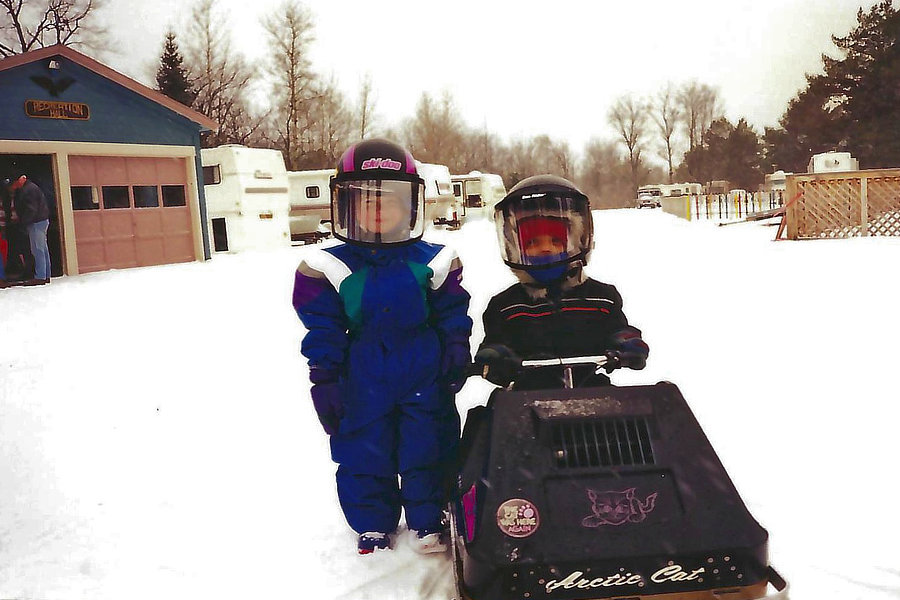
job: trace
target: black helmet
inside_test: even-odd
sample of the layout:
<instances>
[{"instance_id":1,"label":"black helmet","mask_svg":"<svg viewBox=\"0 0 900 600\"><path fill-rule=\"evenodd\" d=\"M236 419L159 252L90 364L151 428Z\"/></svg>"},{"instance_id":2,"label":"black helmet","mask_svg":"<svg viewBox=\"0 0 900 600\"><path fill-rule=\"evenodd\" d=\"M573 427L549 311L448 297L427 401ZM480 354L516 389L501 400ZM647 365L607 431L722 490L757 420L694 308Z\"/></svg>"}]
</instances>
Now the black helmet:
<instances>
[{"instance_id":1,"label":"black helmet","mask_svg":"<svg viewBox=\"0 0 900 600\"><path fill-rule=\"evenodd\" d=\"M564 178L549 174L529 177L516 184L495 207L494 219L500 243L502 258L511 267L528 271L539 281L551 280L562 276L570 263L577 261L585 262L593 244L593 231L589 200L574 184Z\"/></svg>"},{"instance_id":2,"label":"black helmet","mask_svg":"<svg viewBox=\"0 0 900 600\"><path fill-rule=\"evenodd\" d=\"M413 157L404 147L385 139L369 139L353 145L345 151L337 165L337 174L330 180L332 221L332 229L336 237L351 243L386 245L409 242L421 238L424 228L424 181L418 174Z\"/></svg>"}]
</instances>

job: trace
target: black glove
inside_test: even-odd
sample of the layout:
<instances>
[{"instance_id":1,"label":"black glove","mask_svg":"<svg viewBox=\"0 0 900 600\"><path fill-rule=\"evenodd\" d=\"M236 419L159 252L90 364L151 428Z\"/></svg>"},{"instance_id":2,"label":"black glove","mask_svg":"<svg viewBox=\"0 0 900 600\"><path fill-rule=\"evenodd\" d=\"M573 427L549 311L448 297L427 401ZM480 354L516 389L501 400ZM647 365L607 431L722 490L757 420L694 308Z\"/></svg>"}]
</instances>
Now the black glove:
<instances>
[{"instance_id":1,"label":"black glove","mask_svg":"<svg viewBox=\"0 0 900 600\"><path fill-rule=\"evenodd\" d=\"M467 338L465 341L449 341L443 350L442 355L440 376L448 391L452 394L456 394L463 386L466 380L465 368L470 364L471 357Z\"/></svg>"},{"instance_id":2,"label":"black glove","mask_svg":"<svg viewBox=\"0 0 900 600\"><path fill-rule=\"evenodd\" d=\"M649 347L640 336L640 331L630 326L625 329L616 333L613 337L613 349L605 353L607 357L607 364L603 366L608 374L616 368L625 367L637 370L643 369L646 365L646 361L649 353Z\"/></svg>"},{"instance_id":3,"label":"black glove","mask_svg":"<svg viewBox=\"0 0 900 600\"><path fill-rule=\"evenodd\" d=\"M315 384L311 387L310 392L314 405L315 409L323 428L328 435L334 435L338 432L340 421L343 415L343 405L341 385L336 382L331 383L321 383Z\"/></svg>"},{"instance_id":4,"label":"black glove","mask_svg":"<svg viewBox=\"0 0 900 600\"><path fill-rule=\"evenodd\" d=\"M310 390L310 394L318 417L327 435L335 435L338 431L340 421L344 414L342 385L338 382L338 373L333 370L310 367L310 380L313 384Z\"/></svg>"},{"instance_id":5,"label":"black glove","mask_svg":"<svg viewBox=\"0 0 900 600\"><path fill-rule=\"evenodd\" d=\"M482 376L492 383L504 387L508 386L520 372L522 359L509 347L501 344L490 344L481 347L474 357L474 364L483 367Z\"/></svg>"}]
</instances>

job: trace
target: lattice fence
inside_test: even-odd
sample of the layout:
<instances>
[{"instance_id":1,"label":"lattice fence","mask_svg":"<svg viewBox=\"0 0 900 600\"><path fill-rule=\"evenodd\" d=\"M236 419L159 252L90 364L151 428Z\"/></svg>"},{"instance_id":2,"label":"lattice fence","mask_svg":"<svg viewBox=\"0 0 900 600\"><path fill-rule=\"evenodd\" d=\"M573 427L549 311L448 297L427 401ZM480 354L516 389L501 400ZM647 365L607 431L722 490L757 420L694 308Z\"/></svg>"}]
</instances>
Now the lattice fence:
<instances>
[{"instance_id":1,"label":"lattice fence","mask_svg":"<svg viewBox=\"0 0 900 600\"><path fill-rule=\"evenodd\" d=\"M796 199L787 206L785 215L788 238L793 239L842 238L871 235L900 236L900 169L894 169L788 176L787 187L787 197Z\"/></svg>"}]
</instances>

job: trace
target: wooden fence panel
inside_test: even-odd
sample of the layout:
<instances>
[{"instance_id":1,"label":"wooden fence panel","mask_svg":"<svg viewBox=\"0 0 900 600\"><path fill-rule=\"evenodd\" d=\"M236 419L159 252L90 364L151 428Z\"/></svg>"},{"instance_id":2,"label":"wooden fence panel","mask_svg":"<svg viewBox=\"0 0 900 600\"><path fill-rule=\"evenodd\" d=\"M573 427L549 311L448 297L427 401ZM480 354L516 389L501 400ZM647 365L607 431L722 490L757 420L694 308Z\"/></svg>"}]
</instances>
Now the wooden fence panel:
<instances>
[{"instance_id":1,"label":"wooden fence panel","mask_svg":"<svg viewBox=\"0 0 900 600\"><path fill-rule=\"evenodd\" d=\"M871 235L900 235L900 170L875 170L836 173L797 175L788 176L788 195L800 194L797 200L786 212L788 237L792 239L843 238Z\"/></svg>"},{"instance_id":2,"label":"wooden fence panel","mask_svg":"<svg viewBox=\"0 0 900 600\"><path fill-rule=\"evenodd\" d=\"M900 235L900 173L899 176L870 178L868 180L867 206L868 216L868 235L891 236Z\"/></svg>"}]
</instances>

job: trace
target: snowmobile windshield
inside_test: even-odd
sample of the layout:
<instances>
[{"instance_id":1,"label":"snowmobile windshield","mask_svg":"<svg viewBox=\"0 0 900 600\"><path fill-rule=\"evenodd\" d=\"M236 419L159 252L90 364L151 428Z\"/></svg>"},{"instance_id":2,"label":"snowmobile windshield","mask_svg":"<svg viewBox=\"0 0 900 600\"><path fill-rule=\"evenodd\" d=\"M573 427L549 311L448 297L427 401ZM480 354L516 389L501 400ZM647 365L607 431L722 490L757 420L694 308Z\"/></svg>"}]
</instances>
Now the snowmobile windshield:
<instances>
[{"instance_id":1,"label":"snowmobile windshield","mask_svg":"<svg viewBox=\"0 0 900 600\"><path fill-rule=\"evenodd\" d=\"M332 208L333 230L338 238L348 241L379 245L401 243L421 237L424 229L423 209L424 195L423 186L417 182L392 180L346 180L332 183Z\"/></svg>"},{"instance_id":2,"label":"snowmobile windshield","mask_svg":"<svg viewBox=\"0 0 900 600\"><path fill-rule=\"evenodd\" d=\"M592 241L592 223L588 199L584 197L557 193L538 193L510 199L498 205L495 216L495 223L500 241L502 257L506 263L512 266L532 270L565 263L584 256L590 249Z\"/></svg>"}]
</instances>

